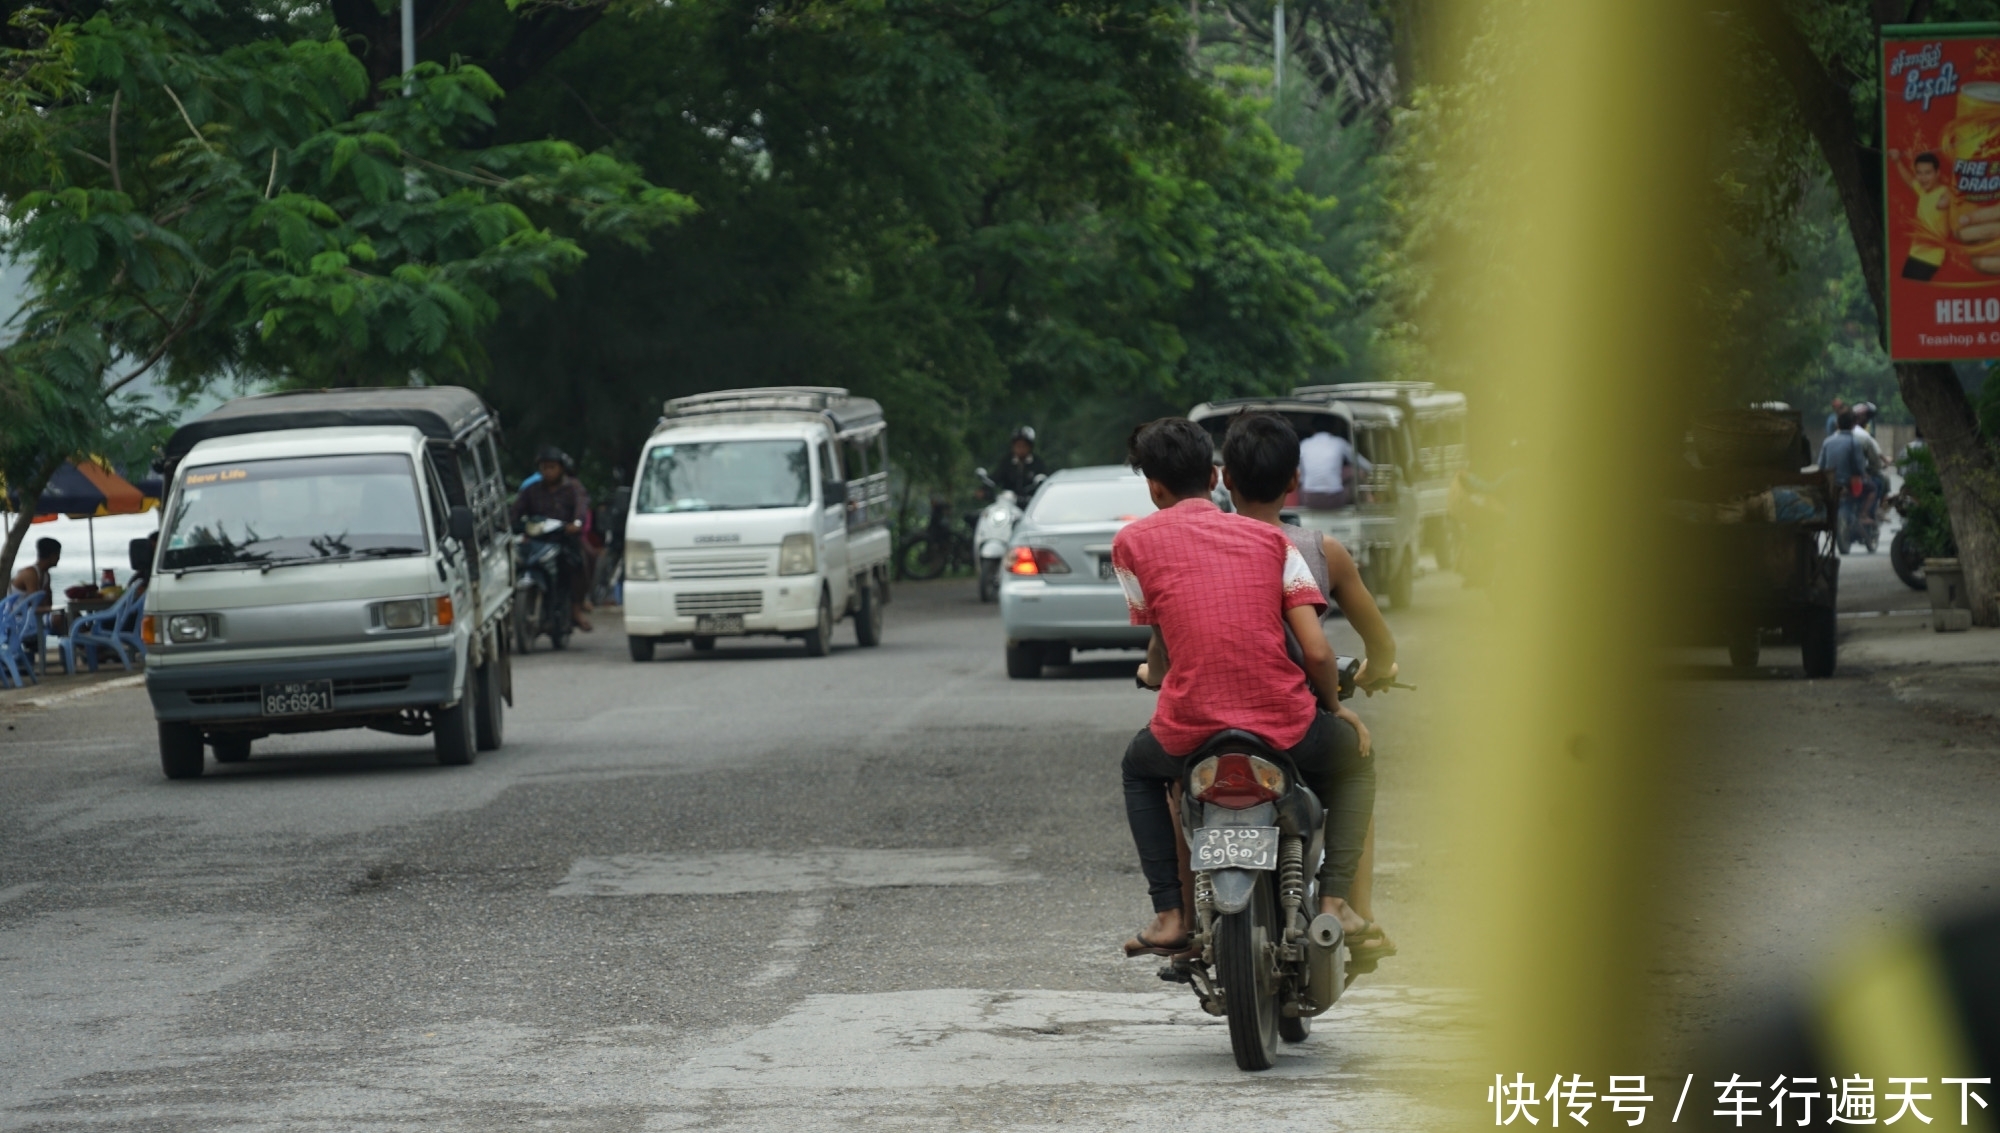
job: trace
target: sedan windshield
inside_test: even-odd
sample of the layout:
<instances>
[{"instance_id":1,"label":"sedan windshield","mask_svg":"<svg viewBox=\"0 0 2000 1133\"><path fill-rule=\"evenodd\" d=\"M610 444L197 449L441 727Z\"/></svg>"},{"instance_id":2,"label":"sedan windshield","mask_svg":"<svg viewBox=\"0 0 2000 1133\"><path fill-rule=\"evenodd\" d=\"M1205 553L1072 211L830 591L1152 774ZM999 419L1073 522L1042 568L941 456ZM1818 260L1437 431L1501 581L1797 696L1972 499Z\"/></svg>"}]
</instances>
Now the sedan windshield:
<instances>
[{"instance_id":1,"label":"sedan windshield","mask_svg":"<svg viewBox=\"0 0 2000 1133\"><path fill-rule=\"evenodd\" d=\"M164 526L163 570L232 565L257 565L424 553L427 543L412 462L400 453L277 459L189 467L184 474L173 512Z\"/></svg>"},{"instance_id":2,"label":"sedan windshield","mask_svg":"<svg viewBox=\"0 0 2000 1133\"><path fill-rule=\"evenodd\" d=\"M1144 478L1134 477L1105 480L1058 481L1047 485L1037 494L1027 515L1027 521L1040 525L1127 521L1143 517L1155 511Z\"/></svg>"},{"instance_id":3,"label":"sedan windshield","mask_svg":"<svg viewBox=\"0 0 2000 1133\"><path fill-rule=\"evenodd\" d=\"M637 512L649 514L681 512L801 507L810 501L810 471L807 445L797 440L703 442L661 445L649 450L638 488Z\"/></svg>"}]
</instances>

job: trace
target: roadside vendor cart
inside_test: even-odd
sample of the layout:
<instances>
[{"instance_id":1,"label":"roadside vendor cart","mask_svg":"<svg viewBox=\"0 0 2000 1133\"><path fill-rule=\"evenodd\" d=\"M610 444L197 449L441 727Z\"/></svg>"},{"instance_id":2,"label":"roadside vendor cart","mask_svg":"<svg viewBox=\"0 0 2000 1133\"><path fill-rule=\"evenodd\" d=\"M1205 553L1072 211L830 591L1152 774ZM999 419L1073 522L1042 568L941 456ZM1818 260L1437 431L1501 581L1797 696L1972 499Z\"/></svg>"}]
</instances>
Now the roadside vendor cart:
<instances>
[{"instance_id":1,"label":"roadside vendor cart","mask_svg":"<svg viewBox=\"0 0 2000 1133\"><path fill-rule=\"evenodd\" d=\"M1836 612L1839 560L1835 547L1836 500L1830 475L1815 466L1796 411L1772 407L1707 413L1697 419L1688 433L1687 466L1668 507L1683 530L1697 599L1697 614L1681 621L1695 639L1688 644L1726 644L1735 668L1754 668L1764 633L1775 630L1801 647L1804 673L1815 678L1831 676L1836 666Z\"/></svg>"}]
</instances>

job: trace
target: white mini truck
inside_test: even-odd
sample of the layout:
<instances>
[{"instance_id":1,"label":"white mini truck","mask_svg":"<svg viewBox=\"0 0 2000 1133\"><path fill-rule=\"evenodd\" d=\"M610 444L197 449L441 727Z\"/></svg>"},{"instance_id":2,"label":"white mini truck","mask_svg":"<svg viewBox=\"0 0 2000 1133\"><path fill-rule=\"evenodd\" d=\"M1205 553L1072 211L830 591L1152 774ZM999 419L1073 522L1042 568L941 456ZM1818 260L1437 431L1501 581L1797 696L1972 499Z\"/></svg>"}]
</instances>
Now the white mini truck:
<instances>
[{"instance_id":1,"label":"white mini truck","mask_svg":"<svg viewBox=\"0 0 2000 1133\"><path fill-rule=\"evenodd\" d=\"M179 429L167 443L161 467L170 484L145 607L146 682L157 720L162 766L170 779L200 776L208 747L220 763L246 760L256 740L274 734L361 727L408 735L431 734L440 763L465 765L503 742L503 701L512 702L505 622L513 587L507 499L497 460L495 418L478 396L459 387L302 391L238 399Z\"/></svg>"},{"instance_id":2,"label":"white mini truck","mask_svg":"<svg viewBox=\"0 0 2000 1133\"><path fill-rule=\"evenodd\" d=\"M891 562L886 426L879 404L837 388L796 386L731 390L671 400L639 459L626 529L623 612L632 660L649 661L658 643L687 641L703 652L724 636L773 635L801 640L810 656L826 656L837 619L852 616L860 646L880 644Z\"/></svg>"}]
</instances>

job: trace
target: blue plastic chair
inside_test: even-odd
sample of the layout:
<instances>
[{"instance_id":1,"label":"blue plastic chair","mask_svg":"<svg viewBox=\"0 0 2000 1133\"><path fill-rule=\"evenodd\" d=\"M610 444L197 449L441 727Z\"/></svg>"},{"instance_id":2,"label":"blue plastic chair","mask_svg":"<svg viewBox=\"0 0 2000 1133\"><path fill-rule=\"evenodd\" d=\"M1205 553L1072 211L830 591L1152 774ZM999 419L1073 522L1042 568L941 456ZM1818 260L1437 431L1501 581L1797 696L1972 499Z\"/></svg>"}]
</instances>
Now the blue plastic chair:
<instances>
[{"instance_id":1,"label":"blue plastic chair","mask_svg":"<svg viewBox=\"0 0 2000 1133\"><path fill-rule=\"evenodd\" d=\"M110 649L128 672L132 669L132 657L143 655L143 646L139 637L139 625L143 612L145 585L144 580L137 580L107 609L80 617L60 644L65 671L75 673L79 648L91 672L97 672L99 649Z\"/></svg>"},{"instance_id":2,"label":"blue plastic chair","mask_svg":"<svg viewBox=\"0 0 2000 1133\"><path fill-rule=\"evenodd\" d=\"M17 688L36 681L34 658L26 642L31 638L39 638L38 594L17 595L0 600L0 679Z\"/></svg>"}]
</instances>

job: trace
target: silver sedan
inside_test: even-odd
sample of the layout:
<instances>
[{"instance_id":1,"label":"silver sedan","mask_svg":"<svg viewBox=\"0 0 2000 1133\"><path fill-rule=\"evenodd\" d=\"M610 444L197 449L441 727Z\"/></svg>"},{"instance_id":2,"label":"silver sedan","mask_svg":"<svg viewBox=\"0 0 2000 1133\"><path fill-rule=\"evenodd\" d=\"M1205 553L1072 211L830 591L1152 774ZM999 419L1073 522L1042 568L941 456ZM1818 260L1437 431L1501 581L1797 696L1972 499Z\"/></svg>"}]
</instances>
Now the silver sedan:
<instances>
[{"instance_id":1,"label":"silver sedan","mask_svg":"<svg viewBox=\"0 0 2000 1133\"><path fill-rule=\"evenodd\" d=\"M1006 665L1010 678L1038 678L1044 665L1068 665L1073 650L1145 648L1151 629L1131 625L1123 593L1111 566L1111 540L1124 525L1155 511L1144 479L1125 466L1101 466L1057 471L1039 490L1014 533L1000 572L1000 606L1006 637Z\"/></svg>"}]
</instances>

